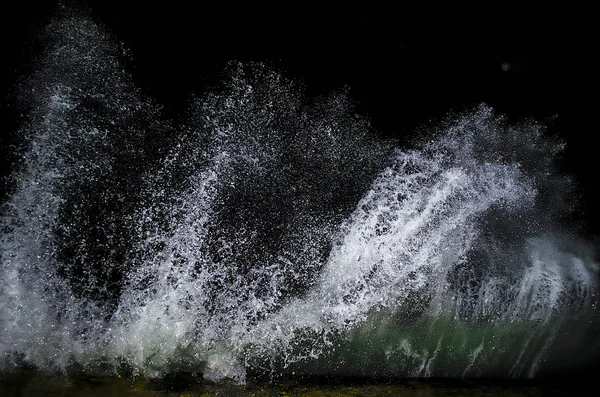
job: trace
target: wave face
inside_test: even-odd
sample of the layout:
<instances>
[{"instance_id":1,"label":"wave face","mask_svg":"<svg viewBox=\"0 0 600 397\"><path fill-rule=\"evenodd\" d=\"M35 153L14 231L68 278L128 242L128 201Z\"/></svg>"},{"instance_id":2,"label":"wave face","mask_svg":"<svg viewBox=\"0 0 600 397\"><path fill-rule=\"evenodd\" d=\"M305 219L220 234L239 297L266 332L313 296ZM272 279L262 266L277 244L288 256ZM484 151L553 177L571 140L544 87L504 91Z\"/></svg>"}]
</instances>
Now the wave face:
<instances>
[{"instance_id":1,"label":"wave face","mask_svg":"<svg viewBox=\"0 0 600 397\"><path fill-rule=\"evenodd\" d=\"M76 12L62 9L45 30L46 51L22 92L31 112L22 130L21 160L11 177L12 193L2 206L0 312L0 368L5 371L29 365L47 372L125 373L154 377L180 371L198 373L210 380L313 375L419 377L533 377L587 364L597 358L599 321L596 313L598 270L591 247L576 237L568 223L572 186L570 178L555 171L554 164L564 145L544 134L544 125L534 121L510 123L484 104L423 131L422 139L409 149L371 134L368 121L355 113L345 91L317 99L304 97L301 86L266 66L233 64L225 71L222 85L195 98L182 120L167 120L158 105L138 91L123 65L124 50L100 26Z\"/></svg>"}]
</instances>

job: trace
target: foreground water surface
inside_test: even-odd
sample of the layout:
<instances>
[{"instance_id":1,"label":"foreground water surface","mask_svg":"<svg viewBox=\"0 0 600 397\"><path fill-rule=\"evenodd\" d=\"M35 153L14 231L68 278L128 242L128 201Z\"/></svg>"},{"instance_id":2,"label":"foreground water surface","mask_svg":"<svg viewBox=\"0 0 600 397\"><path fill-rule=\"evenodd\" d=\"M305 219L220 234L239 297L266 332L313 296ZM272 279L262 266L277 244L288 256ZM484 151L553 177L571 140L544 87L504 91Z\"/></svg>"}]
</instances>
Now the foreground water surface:
<instances>
[{"instance_id":1,"label":"foreground water surface","mask_svg":"<svg viewBox=\"0 0 600 397\"><path fill-rule=\"evenodd\" d=\"M202 396L258 396L327 396L331 397L354 396L376 397L381 396L574 396L595 395L593 387L578 380L563 382L544 380L482 380L434 379L370 380L351 378L317 378L276 382L252 382L242 385L225 382L212 383L204 381L200 378L187 375L173 376L161 380L141 379L135 380L117 377L68 377L43 375L29 372L0 375L0 393L5 397L53 396L120 397L125 396L140 397L179 396L183 397Z\"/></svg>"}]
</instances>

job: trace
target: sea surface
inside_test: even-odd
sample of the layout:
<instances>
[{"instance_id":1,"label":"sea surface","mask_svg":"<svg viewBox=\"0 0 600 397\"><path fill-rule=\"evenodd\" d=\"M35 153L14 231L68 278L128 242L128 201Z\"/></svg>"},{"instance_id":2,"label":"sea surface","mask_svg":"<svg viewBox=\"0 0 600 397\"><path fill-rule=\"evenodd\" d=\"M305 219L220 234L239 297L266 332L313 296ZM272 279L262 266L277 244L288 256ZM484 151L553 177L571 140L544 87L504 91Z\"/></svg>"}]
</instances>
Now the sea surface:
<instances>
[{"instance_id":1,"label":"sea surface","mask_svg":"<svg viewBox=\"0 0 600 397\"><path fill-rule=\"evenodd\" d=\"M342 397L346 396L363 397L394 396L534 396L590 396L595 395L592 385L575 381L562 383L534 380L428 379L379 380L351 379L320 379L290 380L270 383L250 382L244 385L239 385L225 382L217 383L204 382L196 377L184 376L172 376L161 380L143 379L134 380L121 378L85 377L78 376L68 377L43 375L32 373L22 372L8 376L4 375L0 377L0 389L6 397L80 396L99 397L110 396L114 397L131 396L142 397L177 396L184 397L201 396L205 397L214 396L253 396Z\"/></svg>"}]
</instances>

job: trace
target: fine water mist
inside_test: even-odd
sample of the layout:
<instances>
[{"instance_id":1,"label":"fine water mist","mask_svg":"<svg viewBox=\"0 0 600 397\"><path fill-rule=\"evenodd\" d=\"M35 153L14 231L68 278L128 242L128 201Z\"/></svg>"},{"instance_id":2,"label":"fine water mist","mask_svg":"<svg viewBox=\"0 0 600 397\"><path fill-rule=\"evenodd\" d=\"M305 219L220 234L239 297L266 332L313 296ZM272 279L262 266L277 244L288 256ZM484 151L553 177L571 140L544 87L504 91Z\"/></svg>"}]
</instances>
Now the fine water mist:
<instances>
[{"instance_id":1,"label":"fine water mist","mask_svg":"<svg viewBox=\"0 0 600 397\"><path fill-rule=\"evenodd\" d=\"M28 118L19 131L18 159L9 181L11 192L1 207L0 368L5 372L29 366L48 373L128 374L157 377L180 372L197 373L210 380L322 375L380 377L533 377L579 368L597 359L599 321L597 313L598 266L593 248L581 238L569 220L575 189L572 179L556 167L565 145L547 132L545 123L533 120L510 122L485 104L448 115L437 124L422 128L410 143L378 137L343 90L316 98L305 95L301 84L286 77L285 73L259 63L230 63L218 85L197 94L180 120L167 119L160 106L136 87L124 64L130 55L104 28L79 12L61 8L41 36L45 51L36 60L37 70L23 79L18 90Z\"/></svg>"}]
</instances>

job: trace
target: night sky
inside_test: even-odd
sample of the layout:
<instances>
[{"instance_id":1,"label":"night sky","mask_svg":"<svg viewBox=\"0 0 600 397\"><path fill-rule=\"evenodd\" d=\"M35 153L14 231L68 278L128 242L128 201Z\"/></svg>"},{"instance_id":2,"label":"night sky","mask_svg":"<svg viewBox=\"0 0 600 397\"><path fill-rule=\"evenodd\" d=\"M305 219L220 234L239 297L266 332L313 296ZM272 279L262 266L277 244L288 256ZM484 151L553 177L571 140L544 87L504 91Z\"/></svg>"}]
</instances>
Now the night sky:
<instances>
[{"instance_id":1,"label":"night sky","mask_svg":"<svg viewBox=\"0 0 600 397\"><path fill-rule=\"evenodd\" d=\"M131 50L132 60L127 66L141 89L164 105L167 113L174 117L183 112L193 93L201 93L206 87L216 83L227 62L255 60L269 63L290 77L302 81L309 95L323 93L348 87L350 95L357 103L357 111L368 116L376 133L409 141L418 125L442 117L450 110L460 110L484 102L510 118L533 117L542 122L558 114L559 99L562 95L562 64L565 58L556 26L540 17L506 16L493 13L479 15L464 14L459 19L443 11L414 14L410 9L383 9L372 6L329 10L308 6L250 7L189 5L185 2L148 2L142 9L122 1L87 1L92 15ZM41 8L37 3L25 1L13 4L18 8L12 13L3 13L2 36L3 57L0 108L3 132L13 131L19 122L19 110L14 104L14 84L18 76L25 74L35 63L32 57L39 48L35 38L52 13L53 1ZM551 133L560 135L567 143L564 167L576 175L583 197L582 218L593 219L589 230L600 234L599 212L594 206L599 196L593 185L595 177L589 170L594 169L591 146L573 123L565 122L561 116L550 127ZM3 133L2 141L5 169L11 138Z\"/></svg>"}]
</instances>

